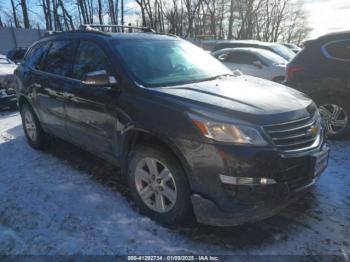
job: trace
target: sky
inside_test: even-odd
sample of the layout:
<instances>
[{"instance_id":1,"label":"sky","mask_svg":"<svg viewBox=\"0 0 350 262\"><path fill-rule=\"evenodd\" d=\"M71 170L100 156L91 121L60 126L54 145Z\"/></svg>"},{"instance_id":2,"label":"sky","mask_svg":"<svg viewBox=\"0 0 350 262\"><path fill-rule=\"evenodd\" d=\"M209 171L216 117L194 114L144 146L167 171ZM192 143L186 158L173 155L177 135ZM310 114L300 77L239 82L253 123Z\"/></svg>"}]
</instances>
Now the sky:
<instances>
[{"instance_id":1,"label":"sky","mask_svg":"<svg viewBox=\"0 0 350 262\"><path fill-rule=\"evenodd\" d=\"M345 30L350 30L350 0L301 0L304 4L304 8L308 15L308 19L309 25L313 30L310 35L310 38L315 38L328 33L333 32Z\"/></svg>"}]
</instances>

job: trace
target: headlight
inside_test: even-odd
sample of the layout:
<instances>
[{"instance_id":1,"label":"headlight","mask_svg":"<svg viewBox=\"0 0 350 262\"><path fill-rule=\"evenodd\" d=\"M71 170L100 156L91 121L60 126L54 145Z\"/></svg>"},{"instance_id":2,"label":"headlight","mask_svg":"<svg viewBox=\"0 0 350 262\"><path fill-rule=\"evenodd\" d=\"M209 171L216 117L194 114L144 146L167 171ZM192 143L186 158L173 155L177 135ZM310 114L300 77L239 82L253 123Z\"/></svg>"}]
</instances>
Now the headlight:
<instances>
[{"instance_id":1,"label":"headlight","mask_svg":"<svg viewBox=\"0 0 350 262\"><path fill-rule=\"evenodd\" d=\"M267 141L263 138L258 130L252 127L240 125L235 125L224 123L215 122L210 120L203 119L197 116L189 115L195 125L200 131L202 135L213 140L226 143L243 144L257 145L259 146L268 145Z\"/></svg>"}]
</instances>

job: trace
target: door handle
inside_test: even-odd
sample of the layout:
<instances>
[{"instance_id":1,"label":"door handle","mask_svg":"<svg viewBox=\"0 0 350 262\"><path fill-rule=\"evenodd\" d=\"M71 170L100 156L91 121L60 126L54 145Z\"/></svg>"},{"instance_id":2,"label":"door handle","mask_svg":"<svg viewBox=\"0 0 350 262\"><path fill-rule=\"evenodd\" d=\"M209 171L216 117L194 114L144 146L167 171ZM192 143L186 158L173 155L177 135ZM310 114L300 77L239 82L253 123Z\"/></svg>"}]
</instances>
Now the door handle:
<instances>
[{"instance_id":1,"label":"door handle","mask_svg":"<svg viewBox=\"0 0 350 262\"><path fill-rule=\"evenodd\" d=\"M63 92L63 96L67 99L71 99L74 98L74 94L66 92Z\"/></svg>"}]
</instances>

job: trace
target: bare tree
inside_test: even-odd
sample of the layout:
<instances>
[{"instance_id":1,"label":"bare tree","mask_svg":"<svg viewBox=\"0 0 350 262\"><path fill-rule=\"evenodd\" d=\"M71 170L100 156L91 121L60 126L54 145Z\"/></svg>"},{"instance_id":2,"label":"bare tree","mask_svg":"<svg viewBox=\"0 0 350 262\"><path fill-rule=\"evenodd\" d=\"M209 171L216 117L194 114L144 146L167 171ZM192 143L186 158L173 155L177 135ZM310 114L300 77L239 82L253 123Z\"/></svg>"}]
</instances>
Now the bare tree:
<instances>
[{"instance_id":1,"label":"bare tree","mask_svg":"<svg viewBox=\"0 0 350 262\"><path fill-rule=\"evenodd\" d=\"M13 20L16 28L20 27L17 15L16 7L14 2L15 1L11 0L11 4L13 17Z\"/></svg>"},{"instance_id":2,"label":"bare tree","mask_svg":"<svg viewBox=\"0 0 350 262\"><path fill-rule=\"evenodd\" d=\"M65 24L66 30L74 30L75 28L72 17L65 7L64 0L59 0L59 5L62 11L63 15L64 22Z\"/></svg>"},{"instance_id":3,"label":"bare tree","mask_svg":"<svg viewBox=\"0 0 350 262\"><path fill-rule=\"evenodd\" d=\"M22 9L23 19L24 28L30 28L30 24L28 14L28 10L26 0L21 0L20 3Z\"/></svg>"}]
</instances>

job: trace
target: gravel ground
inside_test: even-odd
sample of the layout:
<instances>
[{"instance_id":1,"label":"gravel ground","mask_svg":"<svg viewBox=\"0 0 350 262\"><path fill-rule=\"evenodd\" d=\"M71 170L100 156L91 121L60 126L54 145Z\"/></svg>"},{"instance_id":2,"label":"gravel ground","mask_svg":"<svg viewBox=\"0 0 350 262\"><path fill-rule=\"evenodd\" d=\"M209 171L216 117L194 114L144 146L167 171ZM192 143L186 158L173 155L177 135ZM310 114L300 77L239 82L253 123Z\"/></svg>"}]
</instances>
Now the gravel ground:
<instances>
[{"instance_id":1,"label":"gravel ground","mask_svg":"<svg viewBox=\"0 0 350 262\"><path fill-rule=\"evenodd\" d=\"M118 177L119 170L105 162L73 146L57 140L46 152L35 151L27 145L17 112L1 112L0 117L0 255L27 254L161 254L202 254L309 255L341 255L346 259L350 254L350 141L331 142L331 156L329 167L312 190L307 195L272 218L252 224L228 228L218 228L195 224L179 227L164 227L137 213L128 199L125 183Z\"/></svg>"}]
</instances>

